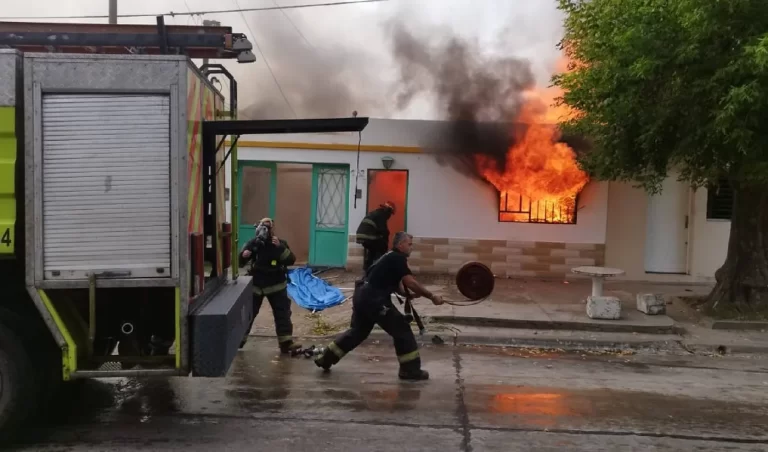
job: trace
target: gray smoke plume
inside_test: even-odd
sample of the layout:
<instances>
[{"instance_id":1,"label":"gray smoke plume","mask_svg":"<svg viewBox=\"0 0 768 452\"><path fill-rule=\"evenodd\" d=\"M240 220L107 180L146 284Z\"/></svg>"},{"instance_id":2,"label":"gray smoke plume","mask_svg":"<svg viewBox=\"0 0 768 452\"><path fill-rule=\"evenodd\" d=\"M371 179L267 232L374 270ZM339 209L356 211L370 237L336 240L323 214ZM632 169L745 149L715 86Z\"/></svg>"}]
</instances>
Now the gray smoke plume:
<instances>
[{"instance_id":1,"label":"gray smoke plume","mask_svg":"<svg viewBox=\"0 0 768 452\"><path fill-rule=\"evenodd\" d=\"M399 67L400 78L396 98L396 108L402 110L418 97L424 95L431 96L445 124L445 128L433 134L429 142L421 144L434 153L441 164L448 163L460 171L478 176L474 156L481 155L490 158L500 173L506 172L507 154L516 137L524 136L526 125L517 121L524 103L523 92L535 87L535 78L529 61L511 56L485 54L477 43L457 37L449 31L443 32L431 30L428 36L418 37L406 27L404 19L390 21L386 27L391 42L392 54ZM581 149L587 144L577 137L561 137L560 141ZM539 108L547 108L543 103Z\"/></svg>"},{"instance_id":2,"label":"gray smoke plume","mask_svg":"<svg viewBox=\"0 0 768 452\"><path fill-rule=\"evenodd\" d=\"M506 162L506 154L513 143L515 132L512 127L524 103L522 93L535 85L535 79L528 61L509 56L485 56L477 44L445 33L430 33L429 37L419 38L405 27L403 20L389 22L387 27L392 47L392 53L400 68L400 80L396 107L401 110L405 108L419 95L430 95L437 104L436 110L443 115L441 119L447 122L445 129L434 135L432 141L423 145L438 155L438 160L442 162L447 160L460 170L474 172L473 156L479 154L492 158L503 173Z\"/></svg>"},{"instance_id":3,"label":"gray smoke plume","mask_svg":"<svg viewBox=\"0 0 768 452\"><path fill-rule=\"evenodd\" d=\"M239 88L242 93L239 97L241 119L261 119L292 118L295 114L300 118L325 117L349 117L355 109L362 116L386 112L384 101L385 95L376 91L377 87L370 81L376 79L376 74L368 73L376 66L370 63L370 56L360 51L340 47L324 48L303 35L303 31L311 29L297 16L291 15L289 20L281 11L249 17L249 22L271 69L291 107L289 107L268 73L260 78L260 82L249 81L247 77L240 77ZM256 48L253 49L258 59L264 60Z\"/></svg>"}]
</instances>

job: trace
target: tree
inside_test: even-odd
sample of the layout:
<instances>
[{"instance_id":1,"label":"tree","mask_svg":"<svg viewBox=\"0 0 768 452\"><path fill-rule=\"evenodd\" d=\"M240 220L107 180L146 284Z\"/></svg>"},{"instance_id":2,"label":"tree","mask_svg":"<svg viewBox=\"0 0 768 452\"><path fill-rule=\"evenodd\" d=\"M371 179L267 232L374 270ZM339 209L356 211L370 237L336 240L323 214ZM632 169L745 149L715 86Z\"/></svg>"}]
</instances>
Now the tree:
<instances>
[{"instance_id":1,"label":"tree","mask_svg":"<svg viewBox=\"0 0 768 452\"><path fill-rule=\"evenodd\" d=\"M553 83L564 91L558 102L578 112L561 124L565 134L589 137L591 148L578 152L579 165L596 179L634 181L655 194L672 168L694 187L708 186L726 177L735 193L726 263L716 272L716 284L707 301L711 309L729 308L742 312L768 309L768 8L763 0L559 0L559 9L565 13L563 50L571 63L569 72L553 77Z\"/></svg>"}]
</instances>

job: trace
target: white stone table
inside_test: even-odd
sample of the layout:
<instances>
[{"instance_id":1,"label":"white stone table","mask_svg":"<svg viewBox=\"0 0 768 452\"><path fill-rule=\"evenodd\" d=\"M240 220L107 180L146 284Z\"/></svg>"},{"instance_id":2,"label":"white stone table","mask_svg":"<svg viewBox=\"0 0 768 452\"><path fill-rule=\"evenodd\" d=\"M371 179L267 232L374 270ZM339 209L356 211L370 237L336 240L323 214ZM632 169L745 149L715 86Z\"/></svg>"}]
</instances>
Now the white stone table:
<instances>
[{"instance_id":1,"label":"white stone table","mask_svg":"<svg viewBox=\"0 0 768 452\"><path fill-rule=\"evenodd\" d=\"M623 275L625 271L620 269L594 266L583 266L572 268L573 273L585 275L592 277L592 297L603 297L603 282L606 277Z\"/></svg>"}]
</instances>

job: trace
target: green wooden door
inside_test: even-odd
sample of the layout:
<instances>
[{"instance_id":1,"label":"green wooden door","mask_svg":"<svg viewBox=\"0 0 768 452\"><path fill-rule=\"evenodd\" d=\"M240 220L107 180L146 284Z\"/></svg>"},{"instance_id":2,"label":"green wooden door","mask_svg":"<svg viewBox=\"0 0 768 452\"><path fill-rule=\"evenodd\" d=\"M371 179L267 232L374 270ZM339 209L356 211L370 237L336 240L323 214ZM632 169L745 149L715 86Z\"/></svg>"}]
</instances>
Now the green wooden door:
<instances>
[{"instance_id":1,"label":"green wooden door","mask_svg":"<svg viewBox=\"0 0 768 452\"><path fill-rule=\"evenodd\" d=\"M275 210L277 177L276 164L272 162L240 161L238 172L238 198L240 207L239 242L237 246L241 247L256 235L254 224L264 217L274 218Z\"/></svg>"},{"instance_id":2,"label":"green wooden door","mask_svg":"<svg viewBox=\"0 0 768 452\"><path fill-rule=\"evenodd\" d=\"M349 167L345 165L313 165L312 213L311 211L310 251L309 260L311 265L322 266L343 267L346 263L348 244L349 177Z\"/></svg>"}]
</instances>

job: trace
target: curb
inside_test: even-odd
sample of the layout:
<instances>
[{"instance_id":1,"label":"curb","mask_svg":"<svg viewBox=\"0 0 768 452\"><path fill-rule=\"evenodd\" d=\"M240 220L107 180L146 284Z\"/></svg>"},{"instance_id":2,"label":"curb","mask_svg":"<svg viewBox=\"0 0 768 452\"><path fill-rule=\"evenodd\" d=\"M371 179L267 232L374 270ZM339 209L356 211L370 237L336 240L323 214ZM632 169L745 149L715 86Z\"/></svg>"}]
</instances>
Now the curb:
<instances>
[{"instance_id":1,"label":"curb","mask_svg":"<svg viewBox=\"0 0 768 452\"><path fill-rule=\"evenodd\" d=\"M473 345L495 347L560 349L570 351L596 350L607 351L611 350L622 351L629 350L651 352L666 352L693 355L768 354L768 345L736 345L728 346L722 345L689 343L683 338L671 340L647 340L627 341L604 339L577 339L501 337L488 335L468 334L464 335L453 332L439 331L428 331L426 335L422 336L415 332L417 340L421 345L433 344L432 339L437 335L443 342L442 346L469 346ZM307 342L321 345L336 338L336 334L321 336L304 336L295 338L301 342ZM375 340L385 343L391 342L391 338L386 332L374 329L367 340ZM274 336L257 334L250 337L269 338L274 338Z\"/></svg>"},{"instance_id":2,"label":"curb","mask_svg":"<svg viewBox=\"0 0 768 452\"><path fill-rule=\"evenodd\" d=\"M716 330L727 330L750 331L768 330L768 322L762 321L743 321L721 320L714 320L711 325L711 329Z\"/></svg>"},{"instance_id":3,"label":"curb","mask_svg":"<svg viewBox=\"0 0 768 452\"><path fill-rule=\"evenodd\" d=\"M613 323L593 323L558 321L500 319L477 317L437 316L432 316L428 318L429 322L474 326L519 329L554 330L562 330L592 332L622 333L657 334L685 334L685 329L675 324L667 326L642 325Z\"/></svg>"},{"instance_id":4,"label":"curb","mask_svg":"<svg viewBox=\"0 0 768 452\"><path fill-rule=\"evenodd\" d=\"M683 340L680 345L688 352L692 354L717 355L750 354L768 354L768 345L724 345L702 344L688 343Z\"/></svg>"},{"instance_id":5,"label":"curb","mask_svg":"<svg viewBox=\"0 0 768 452\"><path fill-rule=\"evenodd\" d=\"M424 337L415 332L417 341L423 346L429 344L448 346L469 346L474 345L496 347L560 349L572 351L585 350L607 350L684 351L680 345L680 341L659 340L655 341L632 341L590 340L541 338L537 339L509 337L505 338L482 335L460 335L449 332L428 332ZM336 335L312 336L296 337L297 341L314 343L314 345L322 345L326 342L333 340ZM375 340L384 343L390 342L391 338L386 332L374 330L366 340ZM431 341L436 336L443 340L443 344L435 344ZM252 335L250 337L274 338L270 335Z\"/></svg>"}]
</instances>

